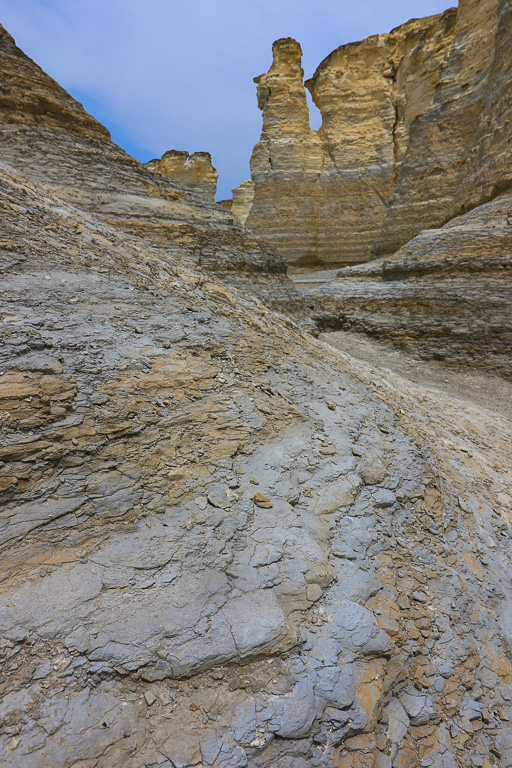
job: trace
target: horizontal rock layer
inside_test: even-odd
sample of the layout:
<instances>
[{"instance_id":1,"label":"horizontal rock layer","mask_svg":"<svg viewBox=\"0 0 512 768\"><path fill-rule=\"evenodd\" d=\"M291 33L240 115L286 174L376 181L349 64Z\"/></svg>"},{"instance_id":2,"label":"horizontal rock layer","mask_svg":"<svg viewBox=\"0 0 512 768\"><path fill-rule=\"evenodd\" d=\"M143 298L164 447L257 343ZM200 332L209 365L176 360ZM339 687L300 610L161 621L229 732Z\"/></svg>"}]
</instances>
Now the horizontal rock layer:
<instances>
[{"instance_id":1,"label":"horizontal rock layer","mask_svg":"<svg viewBox=\"0 0 512 768\"><path fill-rule=\"evenodd\" d=\"M512 37L512 3L508 0L464 0L460 3L453 45L440 78L432 106L415 120L411 128L408 147L401 167L395 193L390 201L385 226L374 247L374 254L391 253L423 229L441 225L453 217L489 200L512 186L512 123L511 86L512 56L510 44Z\"/></svg>"},{"instance_id":2,"label":"horizontal rock layer","mask_svg":"<svg viewBox=\"0 0 512 768\"><path fill-rule=\"evenodd\" d=\"M453 363L483 367L510 377L512 373L512 198L505 195L453 220L442 229L424 231L392 256L339 271L336 275L319 272L297 279L313 317L320 329L358 331L417 355Z\"/></svg>"},{"instance_id":3,"label":"horizontal rock layer","mask_svg":"<svg viewBox=\"0 0 512 768\"><path fill-rule=\"evenodd\" d=\"M0 160L7 162L22 173L29 171L32 179L45 187L50 195L55 191L63 202L77 206L119 231L148 240L165 254L185 259L217 274L234 274L238 281L242 275L257 275L253 286L270 305L278 297L280 307L288 309L292 314L301 312L300 301L291 283L283 278L286 272L286 260L269 246L241 227L236 217L164 175L150 172L111 141L107 130L85 112L82 107L32 61L19 50L4 28L0 26L0 64L2 75L0 86Z\"/></svg>"},{"instance_id":4,"label":"horizontal rock layer","mask_svg":"<svg viewBox=\"0 0 512 768\"><path fill-rule=\"evenodd\" d=\"M190 155L186 151L170 150L163 155L161 159L155 159L143 164L148 170L166 175L211 200L215 200L218 176L217 170L213 167L211 155L207 152L196 152Z\"/></svg>"},{"instance_id":5,"label":"horizontal rock layer","mask_svg":"<svg viewBox=\"0 0 512 768\"><path fill-rule=\"evenodd\" d=\"M394 252L423 229L441 226L453 217L491 199L511 186L512 144L510 88L512 13L510 0L461 0L458 11L452 9L441 15L409 22L386 35L377 35L358 43L341 46L326 58L306 84L322 114L322 128L312 131L304 89L300 45L289 38L274 43L274 61L268 73L257 78L259 105L263 112L263 130L252 156L251 171L255 185L254 202L246 225L269 241L295 265L345 265L367 261L375 256Z\"/></svg>"}]
</instances>

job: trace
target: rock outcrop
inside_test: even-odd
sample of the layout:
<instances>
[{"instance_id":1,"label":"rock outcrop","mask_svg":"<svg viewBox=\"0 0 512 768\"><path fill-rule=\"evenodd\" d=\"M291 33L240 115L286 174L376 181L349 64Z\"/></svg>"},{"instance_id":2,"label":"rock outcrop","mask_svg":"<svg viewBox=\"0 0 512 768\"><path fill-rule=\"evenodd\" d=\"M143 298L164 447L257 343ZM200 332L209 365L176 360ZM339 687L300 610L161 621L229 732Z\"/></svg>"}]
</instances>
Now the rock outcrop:
<instances>
[{"instance_id":1,"label":"rock outcrop","mask_svg":"<svg viewBox=\"0 0 512 768\"><path fill-rule=\"evenodd\" d=\"M217 188L218 172L213 166L210 152L196 152L189 155L187 151L169 150L159 159L153 159L143 165L150 171L166 175L211 200L215 200Z\"/></svg>"},{"instance_id":2,"label":"rock outcrop","mask_svg":"<svg viewBox=\"0 0 512 768\"><path fill-rule=\"evenodd\" d=\"M370 257L370 249L385 221L388 200L394 189L400 164L406 149L410 125L416 115L426 110L432 103L440 71L452 44L456 13L453 9L442 15L409 22L387 35L376 35L362 42L341 46L324 61L306 84L322 114L322 126L317 132L311 129L301 66L300 45L291 39L274 43L274 62L269 73L258 78L258 103L263 112L263 127L261 139L254 149L251 162L252 177L255 183L254 203L247 223L250 229L268 239L293 264L345 264L364 261Z\"/></svg>"},{"instance_id":3,"label":"rock outcrop","mask_svg":"<svg viewBox=\"0 0 512 768\"><path fill-rule=\"evenodd\" d=\"M232 200L231 211L243 225L245 225L253 204L254 196L254 182L251 180L246 180L241 182L240 186L232 190L233 195Z\"/></svg>"},{"instance_id":4,"label":"rock outcrop","mask_svg":"<svg viewBox=\"0 0 512 768\"><path fill-rule=\"evenodd\" d=\"M489 200L512 186L512 102L510 96L512 85L512 5L509 0L461 0L458 12L453 45L441 74L432 106L415 120L411 128L408 146L400 171L395 192L390 201L385 226L374 247L374 254L392 253L423 229L440 226L455 216Z\"/></svg>"},{"instance_id":5,"label":"rock outcrop","mask_svg":"<svg viewBox=\"0 0 512 768\"><path fill-rule=\"evenodd\" d=\"M148 239L166 255L175 255L201 267L203 271L229 276L234 285L250 279L249 286L266 302L299 317L303 316L302 304L290 281L285 278L287 266L285 258L241 226L236 218L217 205L164 175L150 172L111 141L108 131L95 120L53 80L17 48L8 33L0 26L0 65L2 72L0 87L0 156L21 172L30 169L32 179L49 190L57 189L60 199L100 219L103 223L124 233ZM95 173L83 173L83 169L93 167Z\"/></svg>"},{"instance_id":6,"label":"rock outcrop","mask_svg":"<svg viewBox=\"0 0 512 768\"><path fill-rule=\"evenodd\" d=\"M108 133L16 47L0 28L0 207L2 287L0 294L0 532L2 539L0 615L0 763L7 768L308 768L512 766L511 551L512 462L508 415L438 394L362 365L301 332L295 323L265 307L253 292L285 306L296 294L284 275L283 260L238 224L230 213L161 175L150 173L109 141Z\"/></svg>"},{"instance_id":7,"label":"rock outcrop","mask_svg":"<svg viewBox=\"0 0 512 768\"><path fill-rule=\"evenodd\" d=\"M313 318L321 330L343 330L360 332L421 357L442 360L448 363L483 368L512 378L512 196L504 195L450 222L442 229L424 231L392 256L341 270L335 275L325 276L319 273L297 278Z\"/></svg>"},{"instance_id":8,"label":"rock outcrop","mask_svg":"<svg viewBox=\"0 0 512 768\"><path fill-rule=\"evenodd\" d=\"M345 266L395 251L423 229L434 228L505 191L512 184L511 57L511 9L509 0L461 0L459 10L451 9L441 15L408 22L387 35L376 35L361 42L342 46L327 57L306 84L322 114L322 128L311 131L303 83L300 44L288 39L275 42L273 65L267 74L258 77L258 103L263 112L263 130L252 156L251 169L255 185L254 202L246 225L269 241L295 265Z\"/></svg>"},{"instance_id":9,"label":"rock outcrop","mask_svg":"<svg viewBox=\"0 0 512 768\"><path fill-rule=\"evenodd\" d=\"M512 122L511 117L512 27L512 2L463 2L460 6L454 42L431 108L411 124L407 149L400 170L397 191L391 198L383 233L373 250L392 251L413 237L393 255L329 275L298 279L319 327L359 331L421 356L479 366L512 376L512 228Z\"/></svg>"},{"instance_id":10,"label":"rock outcrop","mask_svg":"<svg viewBox=\"0 0 512 768\"><path fill-rule=\"evenodd\" d=\"M240 186L232 190L232 199L218 201L220 205L233 213L243 226L245 225L253 203L254 195L254 182L251 180L245 180L241 182Z\"/></svg>"}]
</instances>

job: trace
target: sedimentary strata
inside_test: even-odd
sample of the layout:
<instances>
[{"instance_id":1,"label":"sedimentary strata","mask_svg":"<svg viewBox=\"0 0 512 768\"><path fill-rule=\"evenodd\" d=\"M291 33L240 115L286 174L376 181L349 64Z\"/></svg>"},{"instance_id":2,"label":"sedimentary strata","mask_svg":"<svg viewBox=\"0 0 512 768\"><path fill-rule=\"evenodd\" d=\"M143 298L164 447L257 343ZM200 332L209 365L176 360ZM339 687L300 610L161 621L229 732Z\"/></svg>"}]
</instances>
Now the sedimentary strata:
<instances>
[{"instance_id":1,"label":"sedimentary strata","mask_svg":"<svg viewBox=\"0 0 512 768\"><path fill-rule=\"evenodd\" d=\"M297 316L302 311L300 299L285 275L287 266L284 257L239 225L238 220L215 204L166 176L150 172L111 141L108 131L93 118L54 81L16 47L11 37L0 26L0 65L2 69L0 88L0 157L21 172L29 169L32 179L65 202L79 207L120 232L136 236L169 254L200 266L206 272L232 277L235 284L250 278L248 285L271 306L276 299L278 307Z\"/></svg>"},{"instance_id":2,"label":"sedimentary strata","mask_svg":"<svg viewBox=\"0 0 512 768\"><path fill-rule=\"evenodd\" d=\"M211 766L217 768L325 768L512 765L512 708L510 538L512 487L509 420L504 414L434 394L364 366L301 332L294 322L264 306L254 291L286 306L296 294L284 275L282 259L237 224L231 214L159 174L151 174L110 142L106 132L17 49L1 29L0 256L2 263L0 374L0 530L2 538L0 762L8 768L118 768Z\"/></svg>"},{"instance_id":3,"label":"sedimentary strata","mask_svg":"<svg viewBox=\"0 0 512 768\"><path fill-rule=\"evenodd\" d=\"M254 202L247 224L255 232L264 236L286 255L290 264L344 264L365 261L385 219L388 200L396 183L399 167L406 149L411 121L432 104L439 73L452 43L456 14L452 9L441 16L408 22L388 35L376 35L361 42L342 46L325 59L306 84L322 114L322 127L317 131L311 130L301 65L300 45L291 39L274 43L274 62L268 73L258 78L258 103L263 113L263 128L261 137L252 154L251 171L255 186Z\"/></svg>"},{"instance_id":4,"label":"sedimentary strata","mask_svg":"<svg viewBox=\"0 0 512 768\"><path fill-rule=\"evenodd\" d=\"M314 320L321 330L347 330L359 332L422 357L443 360L449 363L476 366L512 377L512 196L504 195L450 222L444 228L424 231L392 256L375 260L367 264L347 268L335 273L315 273L296 278Z\"/></svg>"},{"instance_id":5,"label":"sedimentary strata","mask_svg":"<svg viewBox=\"0 0 512 768\"><path fill-rule=\"evenodd\" d=\"M251 180L246 180L241 182L240 186L232 190L232 200L231 211L243 225L245 225L253 204L254 196L254 182Z\"/></svg>"},{"instance_id":6,"label":"sedimentary strata","mask_svg":"<svg viewBox=\"0 0 512 768\"><path fill-rule=\"evenodd\" d=\"M196 152L189 155L187 151L169 150L159 159L155 159L143 164L149 171L165 174L209 199L214 200L216 195L218 175L217 170L213 167L211 155L207 152Z\"/></svg>"},{"instance_id":7,"label":"sedimentary strata","mask_svg":"<svg viewBox=\"0 0 512 768\"><path fill-rule=\"evenodd\" d=\"M255 186L254 202L246 225L269 241L294 265L348 265L393 252L424 229L442 226L448 220L494 198L512 185L511 78L512 9L509 0L461 0L459 7L441 15L408 22L387 35L375 35L363 41L341 46L327 57L306 84L322 114L322 126L317 132L311 129L303 82L300 45L291 39L275 42L273 64L268 73L257 78L259 105L263 113L263 130L252 156L251 171Z\"/></svg>"},{"instance_id":8,"label":"sedimentary strata","mask_svg":"<svg viewBox=\"0 0 512 768\"><path fill-rule=\"evenodd\" d=\"M512 35L512 5L509 0L462 0L459 6L453 44L437 85L433 105L423 114L418 116L411 127L408 146L400 171L395 192L389 203L385 226L373 249L375 255L391 253L425 228L438 227L454 217L490 200L512 186L512 122L511 88L512 56L510 42Z\"/></svg>"}]
</instances>

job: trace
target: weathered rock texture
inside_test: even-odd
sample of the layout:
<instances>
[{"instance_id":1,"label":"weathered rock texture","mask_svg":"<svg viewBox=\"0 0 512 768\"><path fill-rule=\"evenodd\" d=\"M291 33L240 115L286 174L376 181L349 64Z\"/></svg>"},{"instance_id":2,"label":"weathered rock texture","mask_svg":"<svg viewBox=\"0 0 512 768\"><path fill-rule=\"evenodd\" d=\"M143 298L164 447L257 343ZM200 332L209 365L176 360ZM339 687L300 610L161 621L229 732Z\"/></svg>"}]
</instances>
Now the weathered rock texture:
<instances>
[{"instance_id":1,"label":"weathered rock texture","mask_svg":"<svg viewBox=\"0 0 512 768\"><path fill-rule=\"evenodd\" d=\"M311 131L302 78L300 45L292 40L279 40L274 46L274 62L269 72L258 78L258 102L263 111L263 131L253 153L251 166L255 187L254 205L246 224L276 246L291 264L345 265L365 261L374 256L393 252L423 229L441 226L449 219L495 197L512 184L511 11L510 0L461 0L460 6L441 15L409 22L386 35L376 35L362 42L342 46L325 59L307 84L324 120L319 131Z\"/></svg>"},{"instance_id":2,"label":"weathered rock texture","mask_svg":"<svg viewBox=\"0 0 512 768\"><path fill-rule=\"evenodd\" d=\"M281 40L274 44L274 62L268 74L258 78L258 103L263 112L263 132L251 159L252 175L256 185L254 204L248 222L250 228L268 239L294 264L346 264L366 260L385 220L387 203L396 183L399 166L406 149L410 125L414 117L432 104L440 70L452 43L456 12L452 10L440 16L409 22L388 35L376 35L362 42L340 47L325 60L306 84L322 114L322 127L316 132L311 129L301 66L301 48L294 40Z\"/></svg>"},{"instance_id":3,"label":"weathered rock texture","mask_svg":"<svg viewBox=\"0 0 512 768\"><path fill-rule=\"evenodd\" d=\"M251 180L246 180L241 182L240 186L232 190L232 194L233 192L231 211L239 220L245 226L249 214L251 210L254 198L254 182Z\"/></svg>"},{"instance_id":4,"label":"weathered rock texture","mask_svg":"<svg viewBox=\"0 0 512 768\"><path fill-rule=\"evenodd\" d=\"M1 29L0 255L3 274L0 296L0 471L1 593L0 763L7 768L253 768L471 766L512 766L511 566L510 529L512 490L509 419L498 412L434 393L372 370L300 332L294 323L268 310L251 292L253 282L266 280L269 294L285 303L291 295L279 261L225 211L162 176L151 174L109 142L107 133L18 50ZM231 287L237 269L240 290Z\"/></svg>"},{"instance_id":5,"label":"weathered rock texture","mask_svg":"<svg viewBox=\"0 0 512 768\"><path fill-rule=\"evenodd\" d=\"M246 180L241 182L240 186L232 190L232 198L230 199L219 201L219 205L223 206L234 214L241 224L245 225L253 203L254 197L254 182L251 180Z\"/></svg>"},{"instance_id":6,"label":"weathered rock texture","mask_svg":"<svg viewBox=\"0 0 512 768\"><path fill-rule=\"evenodd\" d=\"M337 276L318 272L297 278L312 316L321 330L348 330L362 332L389 345L397 346L422 357L439 359L447 362L483 367L512 378L512 196L504 195L453 220L442 229L424 231L392 256L341 270Z\"/></svg>"},{"instance_id":7,"label":"weathered rock texture","mask_svg":"<svg viewBox=\"0 0 512 768\"><path fill-rule=\"evenodd\" d=\"M407 150L401 168L396 194L391 197L384 233L377 248L390 252L410 237L417 235L393 255L363 265L342 270L332 282L317 275L315 284L301 280L309 306L320 328L355 330L423 356L485 367L512 376L512 223L511 164L512 159L511 84L512 60L512 2L471 4L467 2L460 6L453 46L437 89L435 105L412 123ZM443 228L429 228L451 218ZM460 210L469 212L451 219Z\"/></svg>"},{"instance_id":8,"label":"weathered rock texture","mask_svg":"<svg viewBox=\"0 0 512 768\"><path fill-rule=\"evenodd\" d=\"M460 3L453 45L437 86L434 105L414 122L410 134L409 144L400 172L395 195L391 199L385 227L374 248L375 253L391 253L423 229L441 225L453 217L489 200L512 186L512 103L510 97L512 86L512 4L507 0L466 0Z\"/></svg>"},{"instance_id":9,"label":"weathered rock texture","mask_svg":"<svg viewBox=\"0 0 512 768\"><path fill-rule=\"evenodd\" d=\"M215 199L217 187L218 171L213 167L211 155L207 152L196 152L190 155L186 151L170 150L163 155L161 159L154 159L143 165L151 171L164 174L187 186L211 200Z\"/></svg>"},{"instance_id":10,"label":"weathered rock texture","mask_svg":"<svg viewBox=\"0 0 512 768\"><path fill-rule=\"evenodd\" d=\"M60 199L98 217L107 225L127 234L147 238L167 256L172 255L199 266L205 271L231 277L233 283L245 282L270 305L274 303L292 314L302 312L301 302L286 275L286 259L242 227L236 218L217 205L162 174L151 173L112 142L107 130L85 112L83 108L16 47L11 37L0 27L0 63L3 78L0 84L1 158L6 158L20 172L30 169L32 178L50 191L58 189ZM96 169L93 173L83 173L85 167Z\"/></svg>"}]
</instances>

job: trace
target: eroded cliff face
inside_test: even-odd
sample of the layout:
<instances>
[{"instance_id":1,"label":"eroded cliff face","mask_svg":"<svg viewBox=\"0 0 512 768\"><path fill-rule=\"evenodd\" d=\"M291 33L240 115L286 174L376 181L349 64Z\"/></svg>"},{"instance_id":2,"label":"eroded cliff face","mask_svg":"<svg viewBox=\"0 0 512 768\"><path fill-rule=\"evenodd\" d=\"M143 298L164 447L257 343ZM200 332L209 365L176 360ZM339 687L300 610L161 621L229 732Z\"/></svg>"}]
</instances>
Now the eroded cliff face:
<instances>
[{"instance_id":1,"label":"eroded cliff face","mask_svg":"<svg viewBox=\"0 0 512 768\"><path fill-rule=\"evenodd\" d=\"M210 200L214 200L217 188L218 172L213 166L211 155L207 152L196 152L190 155L186 151L170 150L159 159L154 159L143 165L151 171L164 174L174 179L180 183L203 195Z\"/></svg>"},{"instance_id":2,"label":"eroded cliff face","mask_svg":"<svg viewBox=\"0 0 512 768\"><path fill-rule=\"evenodd\" d=\"M441 16L409 22L388 35L377 35L362 42L340 47L325 60L306 84L322 114L323 122L319 132L311 131L300 63L300 46L292 40L278 41L274 46L274 62L268 74L258 78L258 103L263 112L263 135L252 153L251 168L255 189L254 203L246 224L275 245L292 264L344 264L363 261L369 258L371 246L385 221L387 202L396 184L398 169L406 149L410 125L414 117L432 104L440 70L452 43L456 12L449 11Z\"/></svg>"},{"instance_id":3,"label":"eroded cliff face","mask_svg":"<svg viewBox=\"0 0 512 768\"><path fill-rule=\"evenodd\" d=\"M297 279L312 315L321 330L342 330L363 333L387 346L398 347L415 355L473 368L480 368L512 378L512 196L504 195L451 221L441 229L425 230L391 256L338 271L331 279L308 284L307 277Z\"/></svg>"},{"instance_id":4,"label":"eroded cliff face","mask_svg":"<svg viewBox=\"0 0 512 768\"><path fill-rule=\"evenodd\" d=\"M511 105L511 9L509 0L461 0L460 6L441 15L409 22L390 33L340 47L324 60L307 84L323 117L318 133L310 129L300 67L300 47L292 41L278 41L274 48L275 60L269 73L258 78L259 105L263 111L263 132L253 154L251 166L255 187L254 203L246 224L276 246L292 264L348 265L395 251L423 229L441 226L453 217L493 198L511 185L512 150Z\"/></svg>"},{"instance_id":5,"label":"eroded cliff face","mask_svg":"<svg viewBox=\"0 0 512 768\"><path fill-rule=\"evenodd\" d=\"M243 225L245 225L253 204L254 198L254 182L251 180L246 180L241 182L240 186L232 190L232 198L231 211Z\"/></svg>"},{"instance_id":6,"label":"eroded cliff face","mask_svg":"<svg viewBox=\"0 0 512 768\"><path fill-rule=\"evenodd\" d=\"M491 199L512 184L511 71L512 54L510 42L512 38L511 3L507 0L461 0L452 48L441 73L433 105L415 121L411 129L409 144L400 170L396 191L390 201L385 226L374 247L374 254L392 253L423 229L440 226L455 216Z\"/></svg>"},{"instance_id":7,"label":"eroded cliff face","mask_svg":"<svg viewBox=\"0 0 512 768\"><path fill-rule=\"evenodd\" d=\"M511 83L512 61L512 2L461 2L452 49L442 72L432 107L412 122L395 194L391 197L383 232L374 245L374 252L392 252L365 265L343 269L315 282L297 278L317 324L323 329L355 331L420 356L477 367L512 377L512 229L511 163L512 157Z\"/></svg>"},{"instance_id":8,"label":"eroded cliff face","mask_svg":"<svg viewBox=\"0 0 512 768\"><path fill-rule=\"evenodd\" d=\"M100 218L107 225L127 234L149 240L165 254L174 254L200 266L203 270L229 277L234 285L250 276L252 289L270 305L276 300L280 308L288 307L292 314L302 317L301 301L290 282L284 278L287 266L285 258L242 227L230 213L167 176L150 172L111 141L109 132L102 126L16 46L11 36L0 25L0 66L3 74L0 83L0 159L9 163L21 172L30 168L31 177L50 191L57 187L60 199ZM85 172L93 166L95 173Z\"/></svg>"}]
</instances>

